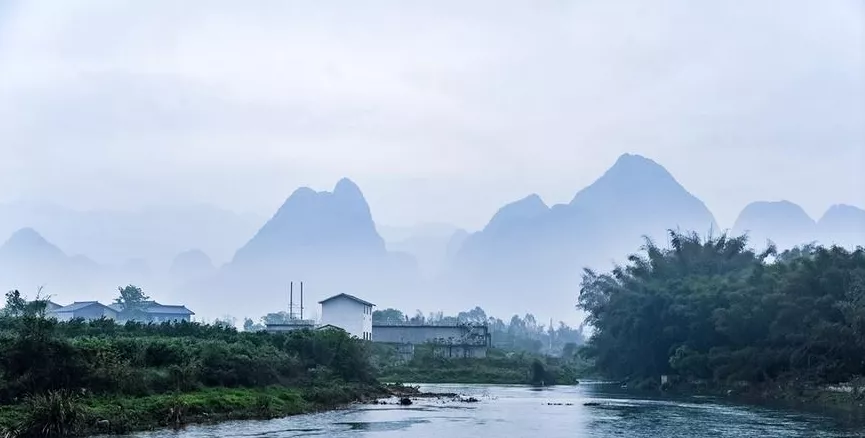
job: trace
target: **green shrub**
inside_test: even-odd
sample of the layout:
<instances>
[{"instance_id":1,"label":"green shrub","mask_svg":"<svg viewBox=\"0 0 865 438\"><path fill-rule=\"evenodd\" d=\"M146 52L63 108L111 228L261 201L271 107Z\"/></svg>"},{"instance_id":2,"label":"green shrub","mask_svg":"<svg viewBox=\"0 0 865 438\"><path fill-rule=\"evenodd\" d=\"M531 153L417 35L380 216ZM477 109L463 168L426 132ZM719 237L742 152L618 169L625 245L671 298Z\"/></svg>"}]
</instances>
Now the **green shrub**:
<instances>
[{"instance_id":1,"label":"green shrub","mask_svg":"<svg viewBox=\"0 0 865 438\"><path fill-rule=\"evenodd\" d=\"M17 426L15 432L15 437L63 437L76 435L81 429L84 423L85 411L79 397L68 391L64 390L52 391L42 394L32 395L25 400L25 416Z\"/></svg>"}]
</instances>

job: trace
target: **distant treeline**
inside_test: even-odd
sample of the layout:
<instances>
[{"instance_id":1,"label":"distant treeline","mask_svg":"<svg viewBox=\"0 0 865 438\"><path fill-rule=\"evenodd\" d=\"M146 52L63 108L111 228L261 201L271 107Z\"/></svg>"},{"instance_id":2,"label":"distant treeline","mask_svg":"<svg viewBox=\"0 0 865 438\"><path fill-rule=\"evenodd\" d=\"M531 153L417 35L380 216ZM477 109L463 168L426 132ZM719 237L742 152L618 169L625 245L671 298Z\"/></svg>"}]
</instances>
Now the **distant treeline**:
<instances>
[{"instance_id":1,"label":"distant treeline","mask_svg":"<svg viewBox=\"0 0 865 438\"><path fill-rule=\"evenodd\" d=\"M523 317L515 315L508 321L490 316L479 306L467 311L460 312L455 316L444 315L443 312L430 313L425 316L419 309L411 318L399 310L390 308L373 312L373 324L410 324L421 325L425 324L440 325L475 324L487 324L491 335L493 346L503 350L560 356L564 352L573 351L574 347L582 344L584 340L581 328L573 328L562 322L556 326L540 324L532 314L527 314Z\"/></svg>"},{"instance_id":2,"label":"distant treeline","mask_svg":"<svg viewBox=\"0 0 865 438\"><path fill-rule=\"evenodd\" d=\"M577 383L577 379L585 375L588 365L571 351L561 357L553 357L521 352L508 352L497 349L490 349L485 358L446 358L436 355L433 348L428 345L416 346L413 358L406 362L400 362L395 358L396 352L387 345L376 345L375 350L381 380L389 382L499 384L569 385Z\"/></svg>"},{"instance_id":3,"label":"distant treeline","mask_svg":"<svg viewBox=\"0 0 865 438\"><path fill-rule=\"evenodd\" d=\"M816 384L843 382L865 374L865 251L810 245L779 253L772 246L761 254L747 248L747 237L710 237L670 232L670 248L662 248L648 241L640 255L631 255L627 264L601 274L586 269L579 295L579 307L588 313L588 322L594 331L582 354L593 361L598 371L615 378L656 382L659 375L677 376L686 381L726 385L740 382Z\"/></svg>"}]
</instances>

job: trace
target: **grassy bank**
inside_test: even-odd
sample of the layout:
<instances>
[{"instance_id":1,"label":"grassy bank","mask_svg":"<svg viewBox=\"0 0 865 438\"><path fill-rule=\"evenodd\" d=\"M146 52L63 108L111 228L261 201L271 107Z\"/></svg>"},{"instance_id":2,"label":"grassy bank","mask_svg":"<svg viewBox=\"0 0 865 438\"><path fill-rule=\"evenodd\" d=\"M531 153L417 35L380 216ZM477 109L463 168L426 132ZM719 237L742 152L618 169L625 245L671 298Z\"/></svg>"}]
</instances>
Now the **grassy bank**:
<instances>
[{"instance_id":1,"label":"grassy bank","mask_svg":"<svg viewBox=\"0 0 865 438\"><path fill-rule=\"evenodd\" d=\"M366 343L339 331L300 331L278 334L238 332L232 328L191 323L148 325L133 323L118 325L109 320L60 322L33 314L0 317L0 422L9 437L53 436L75 436L97 432L115 433L229 419L266 418L307 412L383 395L385 390L377 383Z\"/></svg>"},{"instance_id":2,"label":"grassy bank","mask_svg":"<svg viewBox=\"0 0 865 438\"><path fill-rule=\"evenodd\" d=\"M86 435L102 433L115 434L174 427L197 423L211 423L220 421L276 418L328 409L350 402L384 395L382 388L376 385L341 385L337 386L309 388L272 387L264 388L209 388L183 393L170 393L138 397L83 396L59 391L25 399L22 403L0 407L0 426L3 432L13 436L47 436ZM43 433L46 429L55 432Z\"/></svg>"},{"instance_id":3,"label":"grassy bank","mask_svg":"<svg viewBox=\"0 0 865 438\"><path fill-rule=\"evenodd\" d=\"M429 348L419 345L415 350L415 357L407 363L392 363L380 367L379 380L391 382L434 383L499 384L574 384L580 376L580 368L577 364L557 358L534 355L526 353L510 353L499 350L490 349L486 358L456 358L448 359L434 356ZM378 350L379 355L386 354Z\"/></svg>"}]
</instances>

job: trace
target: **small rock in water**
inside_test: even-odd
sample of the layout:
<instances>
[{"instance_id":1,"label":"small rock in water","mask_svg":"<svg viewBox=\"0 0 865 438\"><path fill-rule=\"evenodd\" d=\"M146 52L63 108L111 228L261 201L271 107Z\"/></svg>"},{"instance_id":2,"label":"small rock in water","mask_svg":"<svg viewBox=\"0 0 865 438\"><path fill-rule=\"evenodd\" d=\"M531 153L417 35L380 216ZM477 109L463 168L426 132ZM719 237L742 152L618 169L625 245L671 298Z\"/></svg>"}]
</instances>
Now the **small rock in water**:
<instances>
[{"instance_id":1,"label":"small rock in water","mask_svg":"<svg viewBox=\"0 0 865 438\"><path fill-rule=\"evenodd\" d=\"M401 398L400 401L400 405L406 406L411 405L414 403L408 398Z\"/></svg>"},{"instance_id":2,"label":"small rock in water","mask_svg":"<svg viewBox=\"0 0 865 438\"><path fill-rule=\"evenodd\" d=\"M602 405L598 402L586 402L582 405L587 406L599 406Z\"/></svg>"}]
</instances>

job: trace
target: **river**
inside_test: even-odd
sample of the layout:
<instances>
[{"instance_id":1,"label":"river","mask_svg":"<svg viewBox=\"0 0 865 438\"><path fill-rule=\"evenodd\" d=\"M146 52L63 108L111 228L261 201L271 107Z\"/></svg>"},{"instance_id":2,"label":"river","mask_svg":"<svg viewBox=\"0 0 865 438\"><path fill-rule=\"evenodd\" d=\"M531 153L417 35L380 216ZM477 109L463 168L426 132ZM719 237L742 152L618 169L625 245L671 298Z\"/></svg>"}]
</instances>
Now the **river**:
<instances>
[{"instance_id":1,"label":"river","mask_svg":"<svg viewBox=\"0 0 865 438\"><path fill-rule=\"evenodd\" d=\"M131 435L137 438L166 437L184 438L227 437L281 438L292 437L403 437L407 438L512 437L545 438L570 437L638 437L657 438L702 437L865 437L865 424L838 416L773 407L729 403L724 400L696 397L669 399L641 397L611 385L582 384L571 387L532 388L521 386L461 385L424 385L421 390L433 392L455 392L480 399L476 404L437 399L417 400L413 406L383 405L357 405L342 410L273 420L233 422L203 426L191 426L183 430L154 432Z\"/></svg>"}]
</instances>

